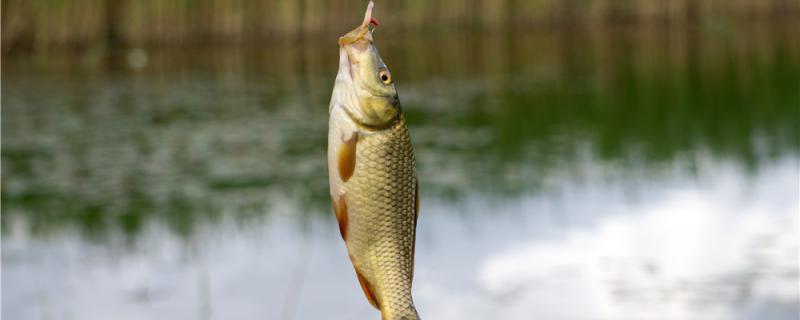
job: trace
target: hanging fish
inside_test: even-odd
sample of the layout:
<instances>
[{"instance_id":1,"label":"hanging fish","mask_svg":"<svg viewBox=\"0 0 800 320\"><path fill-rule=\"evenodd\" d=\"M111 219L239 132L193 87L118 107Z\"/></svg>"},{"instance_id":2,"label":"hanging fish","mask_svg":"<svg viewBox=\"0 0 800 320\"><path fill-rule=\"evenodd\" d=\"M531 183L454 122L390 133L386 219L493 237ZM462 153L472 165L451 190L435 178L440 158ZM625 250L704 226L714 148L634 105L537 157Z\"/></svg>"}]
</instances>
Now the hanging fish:
<instances>
[{"instance_id":1,"label":"hanging fish","mask_svg":"<svg viewBox=\"0 0 800 320\"><path fill-rule=\"evenodd\" d=\"M419 319L411 294L414 264L415 237L419 206L419 198L414 155L408 131L391 74L382 60L373 41L373 31L380 23L372 17L373 3L370 1L361 25L339 38L339 67L329 108L328 165L330 188L335 215L358 280L369 302L380 311L383 320Z\"/></svg>"}]
</instances>

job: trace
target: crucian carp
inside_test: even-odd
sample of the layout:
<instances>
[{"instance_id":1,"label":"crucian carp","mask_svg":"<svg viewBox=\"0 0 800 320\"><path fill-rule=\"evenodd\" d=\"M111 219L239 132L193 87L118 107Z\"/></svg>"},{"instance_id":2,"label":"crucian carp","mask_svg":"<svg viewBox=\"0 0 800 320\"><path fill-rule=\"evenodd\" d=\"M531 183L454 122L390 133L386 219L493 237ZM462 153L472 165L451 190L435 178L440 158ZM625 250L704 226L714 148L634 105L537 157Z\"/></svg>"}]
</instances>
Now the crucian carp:
<instances>
[{"instance_id":1,"label":"crucian carp","mask_svg":"<svg viewBox=\"0 0 800 320\"><path fill-rule=\"evenodd\" d=\"M373 4L370 0L362 24L339 38L339 67L329 107L328 166L330 189L335 215L358 280L368 301L380 311L383 320L414 320L419 319L411 294L414 266L415 238L419 209L419 191L412 145L392 76L380 56L373 40L373 31L380 23L372 17Z\"/></svg>"}]
</instances>

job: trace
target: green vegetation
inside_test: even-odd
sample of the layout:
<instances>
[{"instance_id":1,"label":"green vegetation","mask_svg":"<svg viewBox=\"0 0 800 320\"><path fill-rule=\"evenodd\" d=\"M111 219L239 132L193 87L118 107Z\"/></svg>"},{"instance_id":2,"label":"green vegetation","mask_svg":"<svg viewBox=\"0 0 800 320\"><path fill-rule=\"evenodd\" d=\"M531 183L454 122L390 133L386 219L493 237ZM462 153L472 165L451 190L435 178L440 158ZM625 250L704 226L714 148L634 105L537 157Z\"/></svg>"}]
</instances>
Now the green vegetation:
<instances>
[{"instance_id":1,"label":"green vegetation","mask_svg":"<svg viewBox=\"0 0 800 320\"><path fill-rule=\"evenodd\" d=\"M670 30L539 33L504 33L502 37L466 33L418 38L379 38L383 55L393 71L415 143L424 197L465 197L477 192L499 198L566 188L579 179L601 179L623 183L664 178L679 172L690 176L708 168L708 163L728 163L753 172L779 161L800 158L800 50L793 30L764 27L742 32L715 29L676 33ZM279 213L305 217L330 213L325 158L327 106L336 66L336 44L313 42L289 43L277 51L267 48L151 50L146 68L129 69L123 57L100 58L79 54L40 59L22 54L4 60L2 179L3 227L23 217L32 233L45 235L64 228L76 229L92 240L120 234L135 238L154 220L169 226L179 235L191 236L196 226L231 217L243 224Z\"/></svg>"}]
</instances>

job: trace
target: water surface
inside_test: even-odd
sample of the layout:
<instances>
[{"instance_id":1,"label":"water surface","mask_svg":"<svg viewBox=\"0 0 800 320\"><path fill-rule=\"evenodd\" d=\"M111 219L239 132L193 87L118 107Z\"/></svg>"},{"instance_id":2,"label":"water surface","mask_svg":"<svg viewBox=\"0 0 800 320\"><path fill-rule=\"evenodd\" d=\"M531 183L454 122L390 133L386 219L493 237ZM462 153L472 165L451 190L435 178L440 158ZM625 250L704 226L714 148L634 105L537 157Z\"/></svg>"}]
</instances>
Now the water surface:
<instances>
[{"instance_id":1,"label":"water surface","mask_svg":"<svg viewBox=\"0 0 800 320\"><path fill-rule=\"evenodd\" d=\"M696 32L671 30L578 32L489 35L457 34L420 39L378 38L384 58L393 71L416 149L422 196L414 290L419 311L428 319L795 319L798 313L798 202L800 170L800 47L790 31L766 29L736 34L713 28ZM12 319L378 319L360 291L329 207L325 161L327 106L336 66L335 43L289 42L250 48L197 48L4 57L2 132L2 270L2 317Z\"/></svg>"}]
</instances>

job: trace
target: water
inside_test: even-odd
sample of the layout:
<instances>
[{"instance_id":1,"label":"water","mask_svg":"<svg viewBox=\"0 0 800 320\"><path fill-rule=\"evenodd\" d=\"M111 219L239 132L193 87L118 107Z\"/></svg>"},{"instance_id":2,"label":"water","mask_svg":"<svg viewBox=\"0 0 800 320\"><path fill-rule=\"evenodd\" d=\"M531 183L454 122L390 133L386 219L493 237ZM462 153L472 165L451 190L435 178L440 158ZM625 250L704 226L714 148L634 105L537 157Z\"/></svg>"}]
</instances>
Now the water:
<instances>
[{"instance_id":1,"label":"water","mask_svg":"<svg viewBox=\"0 0 800 320\"><path fill-rule=\"evenodd\" d=\"M798 312L798 196L800 192L800 46L790 30L766 28L737 32L714 26L704 31L644 30L567 30L561 33L459 34L418 39L377 37L384 58L394 73L417 153L422 196L414 289L418 310L427 319L796 319ZM8 319L378 319L359 288L330 209L325 162L327 105L336 65L335 43L309 41L265 44L250 48L198 48L4 57L2 132L2 271L2 317Z\"/></svg>"}]
</instances>

